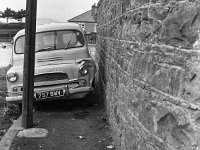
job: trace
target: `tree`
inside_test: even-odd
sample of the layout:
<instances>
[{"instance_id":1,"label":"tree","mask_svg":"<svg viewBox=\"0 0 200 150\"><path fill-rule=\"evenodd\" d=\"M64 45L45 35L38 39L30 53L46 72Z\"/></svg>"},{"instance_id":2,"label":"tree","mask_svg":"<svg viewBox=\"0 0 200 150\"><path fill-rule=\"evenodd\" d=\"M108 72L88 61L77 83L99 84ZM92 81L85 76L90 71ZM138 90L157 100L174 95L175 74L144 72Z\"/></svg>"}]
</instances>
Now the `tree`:
<instances>
[{"instance_id":1,"label":"tree","mask_svg":"<svg viewBox=\"0 0 200 150\"><path fill-rule=\"evenodd\" d=\"M13 20L14 19L18 21L22 21L22 18L26 16L26 11L22 9L16 12L14 12L13 16Z\"/></svg>"},{"instance_id":2,"label":"tree","mask_svg":"<svg viewBox=\"0 0 200 150\"><path fill-rule=\"evenodd\" d=\"M8 19L14 18L13 17L14 12L15 11L11 10L11 8L6 8L6 9L3 13L1 17L4 18L6 18L8 24Z\"/></svg>"}]
</instances>

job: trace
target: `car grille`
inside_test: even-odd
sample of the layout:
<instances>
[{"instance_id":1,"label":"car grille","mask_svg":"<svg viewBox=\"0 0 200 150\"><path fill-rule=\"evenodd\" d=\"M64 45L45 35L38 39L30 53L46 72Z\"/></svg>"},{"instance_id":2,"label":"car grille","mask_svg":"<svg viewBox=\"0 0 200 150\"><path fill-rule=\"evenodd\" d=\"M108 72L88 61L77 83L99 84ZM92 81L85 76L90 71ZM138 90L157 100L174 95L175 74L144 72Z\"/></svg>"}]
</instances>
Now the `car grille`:
<instances>
[{"instance_id":1,"label":"car grille","mask_svg":"<svg viewBox=\"0 0 200 150\"><path fill-rule=\"evenodd\" d=\"M34 80L34 82L39 82L52 81L63 80L68 79L68 75L65 73L47 73L49 74L45 74L35 75Z\"/></svg>"}]
</instances>

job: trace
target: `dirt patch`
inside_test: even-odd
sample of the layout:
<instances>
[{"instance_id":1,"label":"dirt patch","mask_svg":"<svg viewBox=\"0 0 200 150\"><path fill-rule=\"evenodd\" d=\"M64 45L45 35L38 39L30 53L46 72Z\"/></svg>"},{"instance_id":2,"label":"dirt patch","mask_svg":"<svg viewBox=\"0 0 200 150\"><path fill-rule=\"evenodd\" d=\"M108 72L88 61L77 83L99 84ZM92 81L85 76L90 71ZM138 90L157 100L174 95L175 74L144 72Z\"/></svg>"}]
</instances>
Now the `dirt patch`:
<instances>
[{"instance_id":1,"label":"dirt patch","mask_svg":"<svg viewBox=\"0 0 200 150\"><path fill-rule=\"evenodd\" d=\"M12 104L7 104L5 100L6 94L7 94L6 81L6 74L7 70L11 67L7 66L9 67L4 67L0 68L0 141L1 139L9 128L13 123L20 115L20 111L18 107L16 105Z\"/></svg>"},{"instance_id":2,"label":"dirt patch","mask_svg":"<svg viewBox=\"0 0 200 150\"><path fill-rule=\"evenodd\" d=\"M48 135L44 137L40 138L30 138L26 136L22 137L18 135L12 143L10 150L14 150L18 149L23 150L31 149L38 150L42 149L43 150L55 150L53 149L62 150L107 150L112 149L110 150L115 150L110 128L107 116L105 107L98 104L94 104L94 105L90 107L86 107L84 102L81 98L80 100L72 100L54 101L42 103L38 104L34 113L34 118L33 116L34 124L34 128L41 129L45 129L48 131Z\"/></svg>"}]
</instances>

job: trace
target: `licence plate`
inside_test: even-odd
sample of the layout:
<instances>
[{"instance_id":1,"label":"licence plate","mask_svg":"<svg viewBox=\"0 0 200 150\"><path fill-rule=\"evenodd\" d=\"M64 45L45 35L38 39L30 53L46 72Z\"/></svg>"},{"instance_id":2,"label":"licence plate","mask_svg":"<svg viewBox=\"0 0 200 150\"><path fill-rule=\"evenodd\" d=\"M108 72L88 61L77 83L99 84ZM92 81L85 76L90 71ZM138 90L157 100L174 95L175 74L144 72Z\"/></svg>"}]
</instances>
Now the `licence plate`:
<instances>
[{"instance_id":1,"label":"licence plate","mask_svg":"<svg viewBox=\"0 0 200 150\"><path fill-rule=\"evenodd\" d=\"M51 98L55 97L59 97L64 96L64 92L61 88L61 90L58 90L48 91L35 93L35 96L36 100L43 99Z\"/></svg>"}]
</instances>

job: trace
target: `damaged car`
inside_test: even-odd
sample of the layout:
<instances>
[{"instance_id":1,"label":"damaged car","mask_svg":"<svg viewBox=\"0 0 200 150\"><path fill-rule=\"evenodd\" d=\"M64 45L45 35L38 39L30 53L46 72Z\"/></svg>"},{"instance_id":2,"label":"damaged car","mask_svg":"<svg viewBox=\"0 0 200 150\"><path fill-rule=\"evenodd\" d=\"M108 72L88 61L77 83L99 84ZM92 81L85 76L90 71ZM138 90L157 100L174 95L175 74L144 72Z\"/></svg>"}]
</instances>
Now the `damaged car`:
<instances>
[{"instance_id":1,"label":"damaged car","mask_svg":"<svg viewBox=\"0 0 200 150\"><path fill-rule=\"evenodd\" d=\"M51 100L66 99L78 99L86 97L89 93L93 91L94 80L95 72L95 63L91 56L84 36L84 32L78 24L72 23L55 23L51 24L40 25L36 27L35 48L35 63L34 86L34 100L37 101ZM7 91L8 93L6 99L7 102L22 102L23 94L23 69L24 61L25 39L25 29L21 30L14 36L12 48L13 50L11 66L7 73Z\"/></svg>"}]
</instances>

